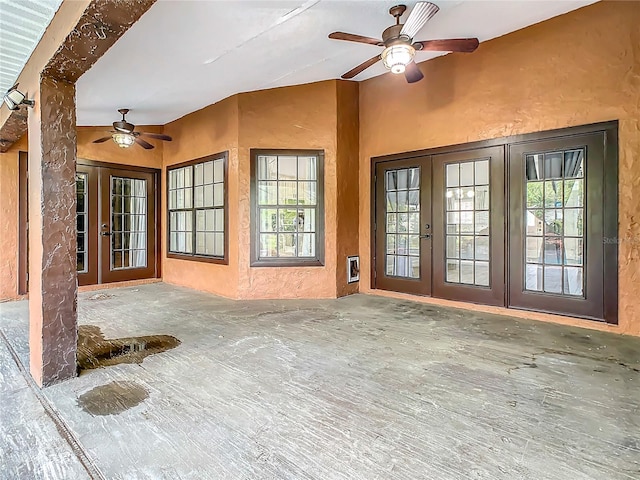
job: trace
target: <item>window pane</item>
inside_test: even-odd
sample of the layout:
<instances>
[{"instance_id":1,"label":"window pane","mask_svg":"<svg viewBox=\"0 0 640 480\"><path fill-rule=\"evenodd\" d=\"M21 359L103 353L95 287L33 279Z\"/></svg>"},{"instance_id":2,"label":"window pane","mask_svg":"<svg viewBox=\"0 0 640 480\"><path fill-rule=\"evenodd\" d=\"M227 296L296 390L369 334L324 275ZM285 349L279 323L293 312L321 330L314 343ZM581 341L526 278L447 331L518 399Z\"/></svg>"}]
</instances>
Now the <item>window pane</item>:
<instances>
[{"instance_id":1,"label":"window pane","mask_svg":"<svg viewBox=\"0 0 640 480\"><path fill-rule=\"evenodd\" d=\"M458 187L460 183L459 182L459 163L452 164L446 164L446 187Z\"/></svg>"},{"instance_id":2,"label":"window pane","mask_svg":"<svg viewBox=\"0 0 640 480\"><path fill-rule=\"evenodd\" d=\"M584 151L582 149L578 150L568 151L564 152L564 178L570 178L583 177L583 163Z\"/></svg>"},{"instance_id":3,"label":"window pane","mask_svg":"<svg viewBox=\"0 0 640 480\"><path fill-rule=\"evenodd\" d=\"M459 236L446 236L446 257L452 259L459 258Z\"/></svg>"},{"instance_id":4,"label":"window pane","mask_svg":"<svg viewBox=\"0 0 640 480\"><path fill-rule=\"evenodd\" d=\"M199 186L194 188L194 206L195 208L199 208L204 206L204 188L201 186Z\"/></svg>"},{"instance_id":5,"label":"window pane","mask_svg":"<svg viewBox=\"0 0 640 480\"><path fill-rule=\"evenodd\" d=\"M562 207L563 187L562 181L553 180L549 181L544 181L544 204L546 208L558 208Z\"/></svg>"},{"instance_id":6,"label":"window pane","mask_svg":"<svg viewBox=\"0 0 640 480\"><path fill-rule=\"evenodd\" d=\"M534 155L526 155L526 179L530 181L535 180L539 180L543 179L543 155L539 154Z\"/></svg>"},{"instance_id":7,"label":"window pane","mask_svg":"<svg viewBox=\"0 0 640 480\"><path fill-rule=\"evenodd\" d=\"M565 180L564 185L564 207L584 207L584 179L573 179L571 180Z\"/></svg>"},{"instance_id":8,"label":"window pane","mask_svg":"<svg viewBox=\"0 0 640 480\"><path fill-rule=\"evenodd\" d=\"M293 156L278 156L278 180L297 180L297 157Z\"/></svg>"},{"instance_id":9,"label":"window pane","mask_svg":"<svg viewBox=\"0 0 640 480\"><path fill-rule=\"evenodd\" d=\"M465 186L474 185L474 162L461 162L460 165L460 185Z\"/></svg>"},{"instance_id":10,"label":"window pane","mask_svg":"<svg viewBox=\"0 0 640 480\"><path fill-rule=\"evenodd\" d=\"M570 295L583 295L583 269L578 267L564 267L564 293Z\"/></svg>"},{"instance_id":11,"label":"window pane","mask_svg":"<svg viewBox=\"0 0 640 480\"><path fill-rule=\"evenodd\" d=\"M258 180L273 180L277 179L277 156L258 156Z\"/></svg>"},{"instance_id":12,"label":"window pane","mask_svg":"<svg viewBox=\"0 0 640 480\"><path fill-rule=\"evenodd\" d=\"M408 170L406 169L401 169L397 171L397 186L398 190L406 190L408 187Z\"/></svg>"},{"instance_id":13,"label":"window pane","mask_svg":"<svg viewBox=\"0 0 640 480\"><path fill-rule=\"evenodd\" d=\"M297 182L293 181L278 181L278 205L295 205L298 203L297 198Z\"/></svg>"},{"instance_id":14,"label":"window pane","mask_svg":"<svg viewBox=\"0 0 640 480\"><path fill-rule=\"evenodd\" d=\"M198 186L199 185L203 185L204 181L204 168L203 164L198 164L194 166L194 185Z\"/></svg>"},{"instance_id":15,"label":"window pane","mask_svg":"<svg viewBox=\"0 0 640 480\"><path fill-rule=\"evenodd\" d=\"M317 168L316 161L316 157L310 156L311 157L303 156L299 156L298 159L298 180L316 180L317 178L316 174Z\"/></svg>"},{"instance_id":16,"label":"window pane","mask_svg":"<svg viewBox=\"0 0 640 480\"><path fill-rule=\"evenodd\" d=\"M204 185L213 183L213 163L214 162L211 161L204 163Z\"/></svg>"},{"instance_id":17,"label":"window pane","mask_svg":"<svg viewBox=\"0 0 640 480\"><path fill-rule=\"evenodd\" d=\"M397 193L395 192L387 192L386 197L387 198L386 205L386 211L389 212L397 212Z\"/></svg>"},{"instance_id":18,"label":"window pane","mask_svg":"<svg viewBox=\"0 0 640 480\"><path fill-rule=\"evenodd\" d=\"M474 259L474 236L460 236L460 259Z\"/></svg>"},{"instance_id":19,"label":"window pane","mask_svg":"<svg viewBox=\"0 0 640 480\"><path fill-rule=\"evenodd\" d=\"M297 231L297 210L285 209L278 209L278 232L293 232Z\"/></svg>"},{"instance_id":20,"label":"window pane","mask_svg":"<svg viewBox=\"0 0 640 480\"><path fill-rule=\"evenodd\" d=\"M317 194L316 190L317 184L316 182L299 182L299 203L302 205L316 205L317 201Z\"/></svg>"},{"instance_id":21,"label":"window pane","mask_svg":"<svg viewBox=\"0 0 640 480\"><path fill-rule=\"evenodd\" d=\"M215 213L214 230L218 232L224 232L224 209L220 208L216 209L215 208Z\"/></svg>"},{"instance_id":22,"label":"window pane","mask_svg":"<svg viewBox=\"0 0 640 480\"><path fill-rule=\"evenodd\" d=\"M561 179L562 177L563 157L562 152L546 153L545 156L545 179Z\"/></svg>"},{"instance_id":23,"label":"window pane","mask_svg":"<svg viewBox=\"0 0 640 480\"><path fill-rule=\"evenodd\" d=\"M562 267L556 266L544 266L544 291L551 293L562 293Z\"/></svg>"},{"instance_id":24,"label":"window pane","mask_svg":"<svg viewBox=\"0 0 640 480\"><path fill-rule=\"evenodd\" d=\"M278 234L278 245L279 257L296 257L296 234L286 234Z\"/></svg>"},{"instance_id":25,"label":"window pane","mask_svg":"<svg viewBox=\"0 0 640 480\"><path fill-rule=\"evenodd\" d=\"M395 270L396 272L395 263L396 256L394 255L386 255L385 267L385 271L387 276L395 276Z\"/></svg>"},{"instance_id":26,"label":"window pane","mask_svg":"<svg viewBox=\"0 0 640 480\"><path fill-rule=\"evenodd\" d=\"M474 184L478 185L489 184L489 161L487 160L475 161L475 180Z\"/></svg>"},{"instance_id":27,"label":"window pane","mask_svg":"<svg viewBox=\"0 0 640 480\"><path fill-rule=\"evenodd\" d=\"M564 248L565 260L564 265L582 265L583 259L583 238L564 238Z\"/></svg>"},{"instance_id":28,"label":"window pane","mask_svg":"<svg viewBox=\"0 0 640 480\"><path fill-rule=\"evenodd\" d=\"M209 207L214 206L214 185L212 184L205 184L203 188L203 193L204 191L203 198L203 206L205 207Z\"/></svg>"},{"instance_id":29,"label":"window pane","mask_svg":"<svg viewBox=\"0 0 640 480\"><path fill-rule=\"evenodd\" d=\"M404 190L406 191L398 191L397 194L398 203L397 207L399 212L407 212L408 210L408 191Z\"/></svg>"},{"instance_id":30,"label":"window pane","mask_svg":"<svg viewBox=\"0 0 640 480\"><path fill-rule=\"evenodd\" d=\"M543 262L543 239L540 237L526 237L526 253L525 251L526 262Z\"/></svg>"},{"instance_id":31,"label":"window pane","mask_svg":"<svg viewBox=\"0 0 640 480\"><path fill-rule=\"evenodd\" d=\"M214 224L215 210L211 209L204 210L205 214L205 226L204 230L209 231L213 231L214 229Z\"/></svg>"},{"instance_id":32,"label":"window pane","mask_svg":"<svg viewBox=\"0 0 640 480\"><path fill-rule=\"evenodd\" d=\"M303 234L298 234L298 257L315 257L315 234L311 233L307 233Z\"/></svg>"},{"instance_id":33,"label":"window pane","mask_svg":"<svg viewBox=\"0 0 640 480\"><path fill-rule=\"evenodd\" d=\"M258 183L258 205L277 205L277 182L271 181L262 181Z\"/></svg>"},{"instance_id":34,"label":"window pane","mask_svg":"<svg viewBox=\"0 0 640 480\"><path fill-rule=\"evenodd\" d=\"M465 284L474 284L474 261L464 261L463 259L460 263L460 283Z\"/></svg>"},{"instance_id":35,"label":"window pane","mask_svg":"<svg viewBox=\"0 0 640 480\"><path fill-rule=\"evenodd\" d=\"M397 226L398 232L399 233L408 233L409 229L409 218L407 213L399 213L397 214L398 222Z\"/></svg>"},{"instance_id":36,"label":"window pane","mask_svg":"<svg viewBox=\"0 0 640 480\"><path fill-rule=\"evenodd\" d=\"M395 213L386 213L386 220L387 218L386 227L386 232L391 233L395 233L397 230L397 214Z\"/></svg>"},{"instance_id":37,"label":"window pane","mask_svg":"<svg viewBox=\"0 0 640 480\"><path fill-rule=\"evenodd\" d=\"M483 235L489 235L489 212L487 211L475 212L475 233Z\"/></svg>"},{"instance_id":38,"label":"window pane","mask_svg":"<svg viewBox=\"0 0 640 480\"><path fill-rule=\"evenodd\" d=\"M490 260L489 243L489 236L477 236L475 239L475 260Z\"/></svg>"},{"instance_id":39,"label":"window pane","mask_svg":"<svg viewBox=\"0 0 640 480\"><path fill-rule=\"evenodd\" d=\"M484 261L475 261L475 273L474 284L482 286L489 286L490 282L489 273L489 263Z\"/></svg>"},{"instance_id":40,"label":"window pane","mask_svg":"<svg viewBox=\"0 0 640 480\"><path fill-rule=\"evenodd\" d=\"M214 164L214 177L213 179L215 183L222 183L224 180L224 160L222 159L218 159L213 162Z\"/></svg>"},{"instance_id":41,"label":"window pane","mask_svg":"<svg viewBox=\"0 0 640 480\"><path fill-rule=\"evenodd\" d=\"M410 235L409 238L409 249L408 251L409 255L415 256L419 256L420 254L420 243L419 236L417 235Z\"/></svg>"},{"instance_id":42,"label":"window pane","mask_svg":"<svg viewBox=\"0 0 640 480\"><path fill-rule=\"evenodd\" d=\"M298 231L303 232L316 232L316 209L300 209L298 212Z\"/></svg>"},{"instance_id":43,"label":"window pane","mask_svg":"<svg viewBox=\"0 0 640 480\"><path fill-rule=\"evenodd\" d=\"M260 234L260 257L277 257L277 236L274 234Z\"/></svg>"},{"instance_id":44,"label":"window pane","mask_svg":"<svg viewBox=\"0 0 640 480\"><path fill-rule=\"evenodd\" d=\"M262 208L259 210L260 224L260 228L259 226L261 232L277 232L277 227L278 223L277 218L277 209L270 209Z\"/></svg>"},{"instance_id":45,"label":"window pane","mask_svg":"<svg viewBox=\"0 0 640 480\"><path fill-rule=\"evenodd\" d=\"M460 275L459 260L452 260L448 259L446 262L446 281L449 282L460 283Z\"/></svg>"},{"instance_id":46,"label":"window pane","mask_svg":"<svg viewBox=\"0 0 640 480\"><path fill-rule=\"evenodd\" d=\"M409 233L414 233L419 234L420 232L420 215L417 211L416 213L409 213L408 216L408 229Z\"/></svg>"},{"instance_id":47,"label":"window pane","mask_svg":"<svg viewBox=\"0 0 640 480\"><path fill-rule=\"evenodd\" d=\"M420 278L420 258L416 256L411 256L413 257L409 257L409 277L412 278Z\"/></svg>"},{"instance_id":48,"label":"window pane","mask_svg":"<svg viewBox=\"0 0 640 480\"><path fill-rule=\"evenodd\" d=\"M220 232L218 232L211 234L214 238L214 244L213 255L218 256L224 256L224 233Z\"/></svg>"},{"instance_id":49,"label":"window pane","mask_svg":"<svg viewBox=\"0 0 640 480\"><path fill-rule=\"evenodd\" d=\"M564 223L564 235L571 236L576 236L583 237L583 209L565 209L564 212L565 216Z\"/></svg>"},{"instance_id":50,"label":"window pane","mask_svg":"<svg viewBox=\"0 0 640 480\"><path fill-rule=\"evenodd\" d=\"M215 184L213 187L213 206L223 206L224 202L224 185L222 184Z\"/></svg>"},{"instance_id":51,"label":"window pane","mask_svg":"<svg viewBox=\"0 0 640 480\"><path fill-rule=\"evenodd\" d=\"M412 168L411 170L410 168L409 179L409 188L412 189L419 189L420 187L420 168Z\"/></svg>"},{"instance_id":52,"label":"window pane","mask_svg":"<svg viewBox=\"0 0 640 480\"><path fill-rule=\"evenodd\" d=\"M543 206L544 190L544 182L528 182L526 186L526 202L527 208L540 208Z\"/></svg>"},{"instance_id":53,"label":"window pane","mask_svg":"<svg viewBox=\"0 0 640 480\"><path fill-rule=\"evenodd\" d=\"M386 191L393 191L397 190L397 171L393 170L395 171L387 171L386 174L386 180L385 187Z\"/></svg>"},{"instance_id":54,"label":"window pane","mask_svg":"<svg viewBox=\"0 0 640 480\"><path fill-rule=\"evenodd\" d=\"M386 235L386 253L393 254L395 254L397 250L396 249L396 235L388 235L390 234Z\"/></svg>"},{"instance_id":55,"label":"window pane","mask_svg":"<svg viewBox=\"0 0 640 480\"><path fill-rule=\"evenodd\" d=\"M485 185L483 186L475 187L475 206L476 210L487 210L490 208L489 185Z\"/></svg>"}]
</instances>

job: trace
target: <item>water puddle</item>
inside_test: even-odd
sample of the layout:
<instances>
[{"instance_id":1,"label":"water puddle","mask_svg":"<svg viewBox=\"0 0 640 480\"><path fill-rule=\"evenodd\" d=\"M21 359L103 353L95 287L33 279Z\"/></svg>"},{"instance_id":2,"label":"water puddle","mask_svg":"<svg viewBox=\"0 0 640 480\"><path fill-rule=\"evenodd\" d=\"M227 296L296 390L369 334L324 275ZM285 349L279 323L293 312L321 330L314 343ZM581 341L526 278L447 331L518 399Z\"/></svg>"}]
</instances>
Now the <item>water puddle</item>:
<instances>
[{"instance_id":1,"label":"water puddle","mask_svg":"<svg viewBox=\"0 0 640 480\"><path fill-rule=\"evenodd\" d=\"M96 387L81 395L78 399L78 405L85 411L90 414L95 416L116 415L121 413L141 403L149 397L148 392L140 385L134 382L119 381L115 381L108 384Z\"/></svg>"},{"instance_id":2,"label":"water puddle","mask_svg":"<svg viewBox=\"0 0 640 480\"><path fill-rule=\"evenodd\" d=\"M158 335L105 339L99 327L90 325L80 325L78 331L78 345L77 360L79 373L85 370L126 363L141 363L147 356L165 351L177 347L181 342L177 338L167 335Z\"/></svg>"}]
</instances>

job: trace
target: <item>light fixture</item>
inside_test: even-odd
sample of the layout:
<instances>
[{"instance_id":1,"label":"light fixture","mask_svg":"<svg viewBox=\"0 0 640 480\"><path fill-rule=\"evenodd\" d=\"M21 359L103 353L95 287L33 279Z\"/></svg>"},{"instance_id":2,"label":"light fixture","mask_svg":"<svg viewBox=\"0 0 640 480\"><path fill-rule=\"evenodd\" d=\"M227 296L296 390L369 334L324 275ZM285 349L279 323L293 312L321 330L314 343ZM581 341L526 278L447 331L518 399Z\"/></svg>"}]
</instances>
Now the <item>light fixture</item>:
<instances>
[{"instance_id":1,"label":"light fixture","mask_svg":"<svg viewBox=\"0 0 640 480\"><path fill-rule=\"evenodd\" d=\"M135 141L134 135L127 133L114 133L112 136L113 141L121 148L127 148L133 145Z\"/></svg>"},{"instance_id":2,"label":"light fixture","mask_svg":"<svg viewBox=\"0 0 640 480\"><path fill-rule=\"evenodd\" d=\"M3 99L4 102L10 110L14 111L19 109L22 104L33 107L35 103L33 100L26 99L24 94L20 92L17 88L19 84L16 84L12 87L4 94Z\"/></svg>"},{"instance_id":3,"label":"light fixture","mask_svg":"<svg viewBox=\"0 0 640 480\"><path fill-rule=\"evenodd\" d=\"M395 74L399 74L404 72L408 64L412 62L415 54L415 49L410 45L402 43L397 44L385 48L381 55L385 67Z\"/></svg>"}]
</instances>

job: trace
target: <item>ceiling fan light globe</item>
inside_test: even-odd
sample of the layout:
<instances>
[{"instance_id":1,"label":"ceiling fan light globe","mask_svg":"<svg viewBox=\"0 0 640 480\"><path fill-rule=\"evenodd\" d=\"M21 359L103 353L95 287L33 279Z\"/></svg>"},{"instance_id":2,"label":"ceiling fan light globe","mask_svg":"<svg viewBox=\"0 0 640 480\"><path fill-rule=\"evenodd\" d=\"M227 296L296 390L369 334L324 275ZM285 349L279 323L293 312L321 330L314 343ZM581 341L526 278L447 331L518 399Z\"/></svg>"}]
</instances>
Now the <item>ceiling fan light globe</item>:
<instances>
[{"instance_id":1,"label":"ceiling fan light globe","mask_svg":"<svg viewBox=\"0 0 640 480\"><path fill-rule=\"evenodd\" d=\"M126 133L114 133L112 136L113 141L121 148L127 148L131 146L135 143L135 138L133 135Z\"/></svg>"},{"instance_id":2,"label":"ceiling fan light globe","mask_svg":"<svg viewBox=\"0 0 640 480\"><path fill-rule=\"evenodd\" d=\"M403 44L396 44L386 48L381 54L384 66L396 75L404 72L407 65L412 62L415 55L415 50L411 45Z\"/></svg>"}]
</instances>

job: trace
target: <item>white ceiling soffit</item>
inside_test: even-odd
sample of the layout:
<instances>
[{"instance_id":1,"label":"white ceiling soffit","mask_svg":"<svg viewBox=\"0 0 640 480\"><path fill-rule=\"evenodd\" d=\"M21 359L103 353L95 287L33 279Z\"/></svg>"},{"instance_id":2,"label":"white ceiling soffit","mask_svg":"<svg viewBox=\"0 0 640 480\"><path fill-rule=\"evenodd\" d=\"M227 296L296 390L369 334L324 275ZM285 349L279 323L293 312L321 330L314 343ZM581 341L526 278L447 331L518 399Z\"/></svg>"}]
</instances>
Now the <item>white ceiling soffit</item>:
<instances>
[{"instance_id":1,"label":"white ceiling soffit","mask_svg":"<svg viewBox=\"0 0 640 480\"><path fill-rule=\"evenodd\" d=\"M394 22L387 10L398 1L337 1L333 0L261 1L180 1L158 0L77 83L77 125L108 125L119 117L117 108L131 108L128 120L138 124L164 124L236 93L337 78L342 74L381 51L380 47L328 39L327 35L335 30L380 38L382 31ZM418 40L465 37L478 37L482 42L595 2L592 0L436 1L441 10L417 36ZM361 81L386 72L380 62L354 78ZM416 61L423 61L439 55L433 52L418 52ZM416 2L405 2L410 9Z\"/></svg>"},{"instance_id":2,"label":"white ceiling soffit","mask_svg":"<svg viewBox=\"0 0 640 480\"><path fill-rule=\"evenodd\" d=\"M2 94L12 87L63 0L0 0L0 90Z\"/></svg>"}]
</instances>

